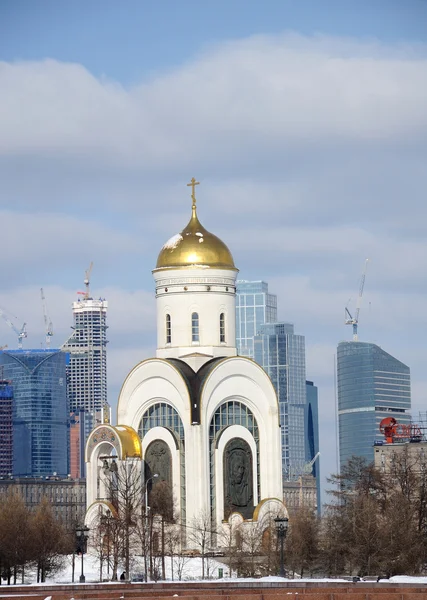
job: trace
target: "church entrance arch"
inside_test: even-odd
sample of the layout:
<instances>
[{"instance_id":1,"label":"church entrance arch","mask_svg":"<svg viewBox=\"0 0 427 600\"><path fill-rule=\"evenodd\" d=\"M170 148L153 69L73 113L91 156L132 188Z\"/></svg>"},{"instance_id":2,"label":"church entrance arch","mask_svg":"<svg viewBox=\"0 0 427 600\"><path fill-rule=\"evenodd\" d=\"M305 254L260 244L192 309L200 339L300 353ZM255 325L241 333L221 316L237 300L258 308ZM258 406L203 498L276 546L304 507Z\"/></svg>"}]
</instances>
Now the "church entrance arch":
<instances>
[{"instance_id":1,"label":"church entrance arch","mask_svg":"<svg viewBox=\"0 0 427 600\"><path fill-rule=\"evenodd\" d=\"M257 422L251 410L243 403L236 400L226 401L217 408L211 420L209 430L210 466L210 494L211 516L215 520L216 505L217 501L216 495L215 472L219 465L215 465L215 451L220 437L223 431L228 427L232 425L240 425L246 428L250 433L254 440L256 448L256 454L257 498L260 498L260 468L259 445L259 430ZM251 461L251 480L252 482L253 466ZM254 494L252 489L252 504ZM226 493L224 493L224 506L225 504L225 497ZM252 518L252 513L250 516L244 518ZM223 462L222 468L225 468Z\"/></svg>"},{"instance_id":2,"label":"church entrance arch","mask_svg":"<svg viewBox=\"0 0 427 600\"><path fill-rule=\"evenodd\" d=\"M169 430L172 434L179 449L180 459L180 485L181 507L181 517L185 519L185 440L184 427L181 419L175 408L169 404L164 402L157 402L149 407L142 416L138 430L141 441L148 432L155 427L163 427ZM151 481L151 486L153 482L166 481L169 488L172 489L173 485L172 468L172 457L168 445L162 440L155 440L149 444L146 450L144 460L145 458L146 468L145 474L146 480L158 472L159 477Z\"/></svg>"}]
</instances>

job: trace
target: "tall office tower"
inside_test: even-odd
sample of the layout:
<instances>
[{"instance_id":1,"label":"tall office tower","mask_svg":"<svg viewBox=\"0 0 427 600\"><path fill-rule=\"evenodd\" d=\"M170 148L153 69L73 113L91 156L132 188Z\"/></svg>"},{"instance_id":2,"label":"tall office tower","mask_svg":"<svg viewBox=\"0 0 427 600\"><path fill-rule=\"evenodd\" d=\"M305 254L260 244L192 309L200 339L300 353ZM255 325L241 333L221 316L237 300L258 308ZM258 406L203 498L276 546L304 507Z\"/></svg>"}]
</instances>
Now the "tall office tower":
<instances>
[{"instance_id":1,"label":"tall office tower","mask_svg":"<svg viewBox=\"0 0 427 600\"><path fill-rule=\"evenodd\" d=\"M81 408L93 415L100 412L107 402L107 363L106 346L107 342L106 335L107 326L106 321L108 304L105 299L94 300L86 294L84 298L73 303L74 332L64 345L62 349L70 355L68 370L68 386L69 406L71 413L78 413Z\"/></svg>"},{"instance_id":2,"label":"tall office tower","mask_svg":"<svg viewBox=\"0 0 427 600\"><path fill-rule=\"evenodd\" d=\"M319 430L318 407L318 389L312 381L306 381L306 395L305 418L305 431L306 435L305 439L306 445L306 465L313 464L309 471L316 480L317 498L317 508L320 516L321 505L320 486L320 460L318 456L319 450Z\"/></svg>"},{"instance_id":3,"label":"tall office tower","mask_svg":"<svg viewBox=\"0 0 427 600\"><path fill-rule=\"evenodd\" d=\"M340 461L341 469L351 456L363 457L369 462L374 460L373 442L385 439L378 426L384 417L393 417L401 424L409 424L412 419L409 413L411 406L410 368L373 343L352 341L339 343L337 353L338 416Z\"/></svg>"},{"instance_id":4,"label":"tall office tower","mask_svg":"<svg viewBox=\"0 0 427 600\"><path fill-rule=\"evenodd\" d=\"M1 378L0 383L0 476L6 476L12 473L13 467L13 426L12 422L13 408L13 388L10 381Z\"/></svg>"},{"instance_id":5,"label":"tall office tower","mask_svg":"<svg viewBox=\"0 0 427 600\"><path fill-rule=\"evenodd\" d=\"M259 334L254 339L254 358L264 369L269 375L278 396L280 415L282 450L282 469L284 481L294 480L303 473L306 462L306 442L305 421L306 401L305 336L294 334L294 325L287 323L269 323L261 325Z\"/></svg>"},{"instance_id":6,"label":"tall office tower","mask_svg":"<svg viewBox=\"0 0 427 600\"><path fill-rule=\"evenodd\" d=\"M237 351L239 355L254 358L254 336L258 334L262 325L266 323L275 323L277 320L277 296L268 292L268 283L261 281L250 281L238 280L236 286L236 341Z\"/></svg>"},{"instance_id":7,"label":"tall office tower","mask_svg":"<svg viewBox=\"0 0 427 600\"><path fill-rule=\"evenodd\" d=\"M66 386L66 363L67 355L59 350L48 349L22 350L0 351L0 363L4 378L12 382L14 407L13 412L13 463L12 474L18 476L51 476L54 472L59 476L66 476L68 472L68 429L69 425Z\"/></svg>"}]
</instances>

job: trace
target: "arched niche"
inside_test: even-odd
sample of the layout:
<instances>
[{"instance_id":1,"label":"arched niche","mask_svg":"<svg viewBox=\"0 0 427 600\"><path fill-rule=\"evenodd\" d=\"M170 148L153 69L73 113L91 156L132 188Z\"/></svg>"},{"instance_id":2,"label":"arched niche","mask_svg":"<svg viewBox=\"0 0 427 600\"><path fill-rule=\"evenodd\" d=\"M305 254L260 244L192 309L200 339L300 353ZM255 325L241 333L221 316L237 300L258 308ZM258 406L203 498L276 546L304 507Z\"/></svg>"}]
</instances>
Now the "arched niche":
<instances>
[{"instance_id":1,"label":"arched niche","mask_svg":"<svg viewBox=\"0 0 427 600\"><path fill-rule=\"evenodd\" d=\"M234 438L229 441L225 447L223 455L224 497L224 517L227 518L231 513L236 512L241 514L244 519L251 519L254 510L253 470L252 451L248 443L243 438Z\"/></svg>"}]
</instances>

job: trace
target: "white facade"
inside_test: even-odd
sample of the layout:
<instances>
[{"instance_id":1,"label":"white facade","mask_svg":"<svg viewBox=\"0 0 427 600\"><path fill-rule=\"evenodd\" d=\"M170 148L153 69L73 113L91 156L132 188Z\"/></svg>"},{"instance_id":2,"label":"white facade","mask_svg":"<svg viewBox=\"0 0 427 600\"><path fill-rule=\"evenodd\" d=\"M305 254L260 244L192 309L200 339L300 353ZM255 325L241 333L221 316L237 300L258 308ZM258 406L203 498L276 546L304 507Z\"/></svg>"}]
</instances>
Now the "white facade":
<instances>
[{"instance_id":1,"label":"white facade","mask_svg":"<svg viewBox=\"0 0 427 600\"><path fill-rule=\"evenodd\" d=\"M220 240L202 228L197 218L193 204L193 216L187 228L163 247L153 274L156 284L157 322L157 357L142 361L132 369L123 384L118 401L117 421L127 427L125 445L135 450L133 457L140 456L151 477L159 469L159 479L164 477L171 487L176 511L188 526L203 515L209 514L212 522L219 526L229 519L259 521L266 513L287 514L282 502L281 453L278 401L273 387L264 370L252 360L237 355L235 339L235 283L237 271L227 248ZM99 457L114 448L119 460L129 455L118 442L121 433L108 424L95 429L88 441L85 457L89 464L87 485L89 513L87 520L100 500ZM199 254L193 240L200 242L206 242Z\"/></svg>"}]
</instances>

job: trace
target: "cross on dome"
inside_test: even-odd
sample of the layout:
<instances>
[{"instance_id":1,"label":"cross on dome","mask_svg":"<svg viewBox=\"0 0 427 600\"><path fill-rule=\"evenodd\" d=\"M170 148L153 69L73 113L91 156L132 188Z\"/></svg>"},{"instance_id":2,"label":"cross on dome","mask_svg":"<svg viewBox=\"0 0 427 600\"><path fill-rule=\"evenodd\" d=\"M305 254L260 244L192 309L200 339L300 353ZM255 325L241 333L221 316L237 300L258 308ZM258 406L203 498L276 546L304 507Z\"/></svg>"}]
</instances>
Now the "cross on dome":
<instances>
[{"instance_id":1,"label":"cross on dome","mask_svg":"<svg viewBox=\"0 0 427 600\"><path fill-rule=\"evenodd\" d=\"M201 185L199 181L198 183L194 177L191 180L191 182L187 184L187 187L191 187L192 188L192 192L191 196L192 200L192 207L195 208L196 206L195 186L197 185Z\"/></svg>"}]
</instances>

